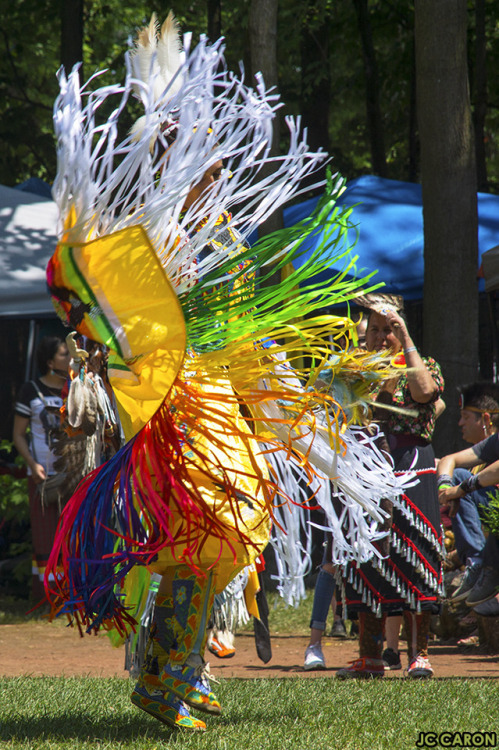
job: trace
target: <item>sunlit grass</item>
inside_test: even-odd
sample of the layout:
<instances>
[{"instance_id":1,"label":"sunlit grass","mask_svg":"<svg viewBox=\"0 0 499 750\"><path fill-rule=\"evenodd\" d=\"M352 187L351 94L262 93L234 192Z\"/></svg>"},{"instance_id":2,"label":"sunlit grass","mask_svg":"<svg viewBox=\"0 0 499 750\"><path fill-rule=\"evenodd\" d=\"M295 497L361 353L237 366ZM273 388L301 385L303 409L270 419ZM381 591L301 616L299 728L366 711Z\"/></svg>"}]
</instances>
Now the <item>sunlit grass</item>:
<instances>
[{"instance_id":1,"label":"sunlit grass","mask_svg":"<svg viewBox=\"0 0 499 750\"><path fill-rule=\"evenodd\" d=\"M309 590L305 600L301 601L297 607L287 606L279 595L275 592L271 592L267 594L269 606L269 621L270 631L273 635L286 634L291 633L297 635L304 635L309 633L309 624L313 598L313 591ZM239 632L248 632L253 630L253 625L251 621L248 624L239 628Z\"/></svg>"},{"instance_id":2,"label":"sunlit grass","mask_svg":"<svg viewBox=\"0 0 499 750\"><path fill-rule=\"evenodd\" d=\"M414 747L420 732L467 731L494 731L499 724L499 705L496 681L453 679L418 682L401 680L362 682L341 682L333 678L254 680L225 680L215 687L224 709L220 718L207 717L208 731L204 734L186 734L172 731L132 705L129 700L130 685L126 680L85 678L20 678L0 679L0 741L2 748L44 750L116 749L152 750L165 747L195 749L240 750L251 748L266 750L404 750Z\"/></svg>"}]
</instances>

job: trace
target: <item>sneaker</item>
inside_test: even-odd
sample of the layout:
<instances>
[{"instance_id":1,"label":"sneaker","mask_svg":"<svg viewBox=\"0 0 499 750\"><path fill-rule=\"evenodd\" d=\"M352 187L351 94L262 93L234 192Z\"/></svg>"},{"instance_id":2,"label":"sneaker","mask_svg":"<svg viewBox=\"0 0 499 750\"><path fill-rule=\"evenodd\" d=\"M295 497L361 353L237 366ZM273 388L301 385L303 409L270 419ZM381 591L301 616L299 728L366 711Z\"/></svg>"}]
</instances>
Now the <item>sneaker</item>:
<instances>
[{"instance_id":1,"label":"sneaker","mask_svg":"<svg viewBox=\"0 0 499 750\"><path fill-rule=\"evenodd\" d=\"M471 607L481 604L495 597L499 590L499 571L491 567L483 567L479 578L473 587L466 599L466 604Z\"/></svg>"},{"instance_id":2,"label":"sneaker","mask_svg":"<svg viewBox=\"0 0 499 750\"><path fill-rule=\"evenodd\" d=\"M433 670L428 658L418 655L411 660L407 672L407 676L411 678L420 679L429 678L433 676Z\"/></svg>"},{"instance_id":3,"label":"sneaker","mask_svg":"<svg viewBox=\"0 0 499 750\"><path fill-rule=\"evenodd\" d=\"M387 671L393 671L400 670L402 667L400 656L400 652L398 650L397 652L390 648L388 648L383 651L382 660L383 658L384 669Z\"/></svg>"},{"instance_id":4,"label":"sneaker","mask_svg":"<svg viewBox=\"0 0 499 750\"><path fill-rule=\"evenodd\" d=\"M204 712L217 715L221 713L221 705L211 690L208 680L209 673L207 664L203 662L197 667L186 664L181 667L175 668L166 664L158 678L163 688L172 693L190 706Z\"/></svg>"},{"instance_id":5,"label":"sneaker","mask_svg":"<svg viewBox=\"0 0 499 750\"><path fill-rule=\"evenodd\" d=\"M232 658L235 654L235 648L231 648L224 645L216 638L212 637L208 643L207 646L208 651L219 658L223 659Z\"/></svg>"},{"instance_id":6,"label":"sneaker","mask_svg":"<svg viewBox=\"0 0 499 750\"><path fill-rule=\"evenodd\" d=\"M348 636L345 625L343 620L339 619L334 621L334 622L329 635L330 637L339 638L347 638Z\"/></svg>"},{"instance_id":7,"label":"sneaker","mask_svg":"<svg viewBox=\"0 0 499 750\"><path fill-rule=\"evenodd\" d=\"M463 577L461 583L454 593L450 596L450 601L456 603L466 599L471 590L478 580L482 569L481 563L476 563L471 565L467 566Z\"/></svg>"},{"instance_id":8,"label":"sneaker","mask_svg":"<svg viewBox=\"0 0 499 750\"><path fill-rule=\"evenodd\" d=\"M304 668L305 671L320 670L326 669L325 661L320 643L319 643L308 646L305 653Z\"/></svg>"},{"instance_id":9,"label":"sneaker","mask_svg":"<svg viewBox=\"0 0 499 750\"><path fill-rule=\"evenodd\" d=\"M349 663L351 666L339 669L336 673L336 677L342 679L363 679L380 678L384 676L384 669L383 660L366 657L360 657L360 658Z\"/></svg>"},{"instance_id":10,"label":"sneaker","mask_svg":"<svg viewBox=\"0 0 499 750\"><path fill-rule=\"evenodd\" d=\"M202 721L191 716L187 707L180 701L171 694L161 689L148 688L139 680L134 689L131 695L131 702L137 707L153 716L162 722L175 729L187 729L195 731L202 731L206 730L206 724Z\"/></svg>"}]
</instances>

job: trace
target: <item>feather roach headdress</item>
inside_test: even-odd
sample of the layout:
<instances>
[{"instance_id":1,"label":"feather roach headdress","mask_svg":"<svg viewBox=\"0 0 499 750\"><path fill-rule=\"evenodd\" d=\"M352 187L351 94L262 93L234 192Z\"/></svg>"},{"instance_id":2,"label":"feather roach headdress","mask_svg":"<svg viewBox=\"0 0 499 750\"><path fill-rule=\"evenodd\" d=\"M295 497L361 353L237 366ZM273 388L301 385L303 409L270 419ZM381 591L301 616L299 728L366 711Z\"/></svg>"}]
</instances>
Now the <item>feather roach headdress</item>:
<instances>
[{"instance_id":1,"label":"feather roach headdress","mask_svg":"<svg viewBox=\"0 0 499 750\"><path fill-rule=\"evenodd\" d=\"M171 10L160 28L156 16L153 12L149 25L142 28L138 33L131 56L132 71L136 81L133 86L134 92L143 103L146 111L152 100L157 108L170 117L158 122L158 128L168 140L173 138L176 129L175 112L168 112L168 103L181 89L185 79L182 67L185 60L185 56L180 39L178 23ZM135 139L139 138L145 126L146 115L137 120L130 132Z\"/></svg>"}]
</instances>

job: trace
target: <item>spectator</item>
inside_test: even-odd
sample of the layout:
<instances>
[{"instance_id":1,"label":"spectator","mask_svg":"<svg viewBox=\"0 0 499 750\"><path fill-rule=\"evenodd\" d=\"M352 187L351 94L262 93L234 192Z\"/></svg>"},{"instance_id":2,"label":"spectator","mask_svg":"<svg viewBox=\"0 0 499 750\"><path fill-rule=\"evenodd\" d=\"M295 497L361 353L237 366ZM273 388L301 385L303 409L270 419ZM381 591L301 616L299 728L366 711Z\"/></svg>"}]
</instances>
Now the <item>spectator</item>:
<instances>
[{"instance_id":1,"label":"spectator","mask_svg":"<svg viewBox=\"0 0 499 750\"><path fill-rule=\"evenodd\" d=\"M464 600L478 579L482 568L483 554L486 540L481 527L480 508L489 504L488 493L481 491L474 491L457 500L452 500L449 509L457 554L460 560L466 564L466 571L461 584L451 598L455 603ZM499 386L492 383L478 382L461 388L460 404L461 414L459 423L464 441L474 445L497 432L499 425ZM457 468L452 475L452 485L456 486L470 477L470 472L465 469ZM479 467L475 467L472 473L476 473Z\"/></svg>"},{"instance_id":2,"label":"spectator","mask_svg":"<svg viewBox=\"0 0 499 750\"><path fill-rule=\"evenodd\" d=\"M57 459L54 448L61 429L60 410L63 404L62 392L67 380L70 358L66 344L60 337L48 336L40 340L36 355L40 376L22 385L15 406L13 441L16 448L27 464L32 542L32 596L34 602L44 598L43 577L55 534L63 500L63 486L50 490L48 479L58 474L54 466ZM31 436L28 441L28 429Z\"/></svg>"},{"instance_id":3,"label":"spectator","mask_svg":"<svg viewBox=\"0 0 499 750\"><path fill-rule=\"evenodd\" d=\"M464 450L444 457L439 461L438 470L439 499L442 506L452 502L460 505L466 497L465 503L472 503L477 507L487 504L487 494L499 484L499 434L496 430L492 435ZM465 601L468 606L476 607L495 597L499 590L499 544L495 536L489 534L480 555L481 566L477 569L468 570L462 593L466 593ZM465 477L458 485L454 484L455 473L457 469L468 469ZM478 574L473 582L472 571ZM476 473L468 471L477 468Z\"/></svg>"},{"instance_id":4,"label":"spectator","mask_svg":"<svg viewBox=\"0 0 499 750\"><path fill-rule=\"evenodd\" d=\"M431 443L436 417L436 404L443 390L443 381L439 365L431 358L422 359L410 335L396 299L391 304L369 301L371 308L367 331L367 348L376 351L391 350L398 360L403 353L407 370L402 371L400 377L382 384L375 397L382 416L376 415L385 433L397 472L414 468L420 481L406 492L399 505L392 508L391 536L381 551L388 559L359 565L349 564L346 576L346 597L348 605L359 612L359 659L336 673L339 678L383 677L384 671L382 655L384 621L386 614L404 614L408 634L409 676L415 678L431 677L433 673L428 657L427 644L431 614L438 606L442 580L440 518L435 477L435 459ZM412 410L417 415L410 417L390 407Z\"/></svg>"},{"instance_id":5,"label":"spectator","mask_svg":"<svg viewBox=\"0 0 499 750\"><path fill-rule=\"evenodd\" d=\"M324 670L326 665L321 643L326 627L327 618L330 607L333 613L333 622L330 637L347 637L346 627L342 618L337 612L337 601L335 595L335 569L328 557L330 550L328 531L324 535L324 555L315 584L310 626L310 640L305 652L304 667L305 671ZM358 347L365 349L365 337L367 326L367 316L357 314L355 318L358 341Z\"/></svg>"}]
</instances>

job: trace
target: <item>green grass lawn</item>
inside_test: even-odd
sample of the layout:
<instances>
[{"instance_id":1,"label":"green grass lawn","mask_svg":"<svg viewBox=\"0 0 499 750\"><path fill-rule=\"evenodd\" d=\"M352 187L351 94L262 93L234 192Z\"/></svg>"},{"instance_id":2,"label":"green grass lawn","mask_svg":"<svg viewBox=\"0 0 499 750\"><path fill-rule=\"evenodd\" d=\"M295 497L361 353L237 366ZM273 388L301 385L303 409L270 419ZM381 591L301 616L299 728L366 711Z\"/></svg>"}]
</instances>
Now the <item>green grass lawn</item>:
<instances>
[{"instance_id":1,"label":"green grass lawn","mask_svg":"<svg viewBox=\"0 0 499 750\"><path fill-rule=\"evenodd\" d=\"M309 624L313 598L313 590L307 590L306 597L297 607L287 606L279 595L275 592L271 592L267 593L269 609L269 622L270 632L275 635L282 634L309 635ZM239 628L237 632L253 632L253 623L251 619L248 624ZM329 619L332 625L333 620L332 615Z\"/></svg>"},{"instance_id":2,"label":"green grass lawn","mask_svg":"<svg viewBox=\"0 0 499 750\"><path fill-rule=\"evenodd\" d=\"M484 679L445 679L422 682L399 680L363 682L341 682L332 677L243 680L229 679L213 687L224 708L220 718L207 718L208 732L195 734L174 732L133 706L129 700L131 684L121 679L86 678L0 678L0 748L39 750L85 749L112 750L153 750L160 748L231 750L402 750L414 748L421 732L499 732L499 697L497 681ZM298 608L286 608L275 594L269 596L271 633L307 634L312 598L312 592ZM0 600L0 622L24 621L25 604L10 606Z\"/></svg>"},{"instance_id":3,"label":"green grass lawn","mask_svg":"<svg viewBox=\"0 0 499 750\"><path fill-rule=\"evenodd\" d=\"M0 747L5 748L55 749L122 749L150 750L167 747L188 749L205 748L220 750L329 750L333 748L344 750L393 750L414 748L420 732L466 731L471 732L499 730L499 703L496 681L455 679L421 682L400 681L340 682L333 678L254 680L227 680L214 687L223 707L223 716L207 719L207 733L187 734L173 731L133 706L129 701L130 684L121 679L69 678L0 678Z\"/></svg>"}]
</instances>

